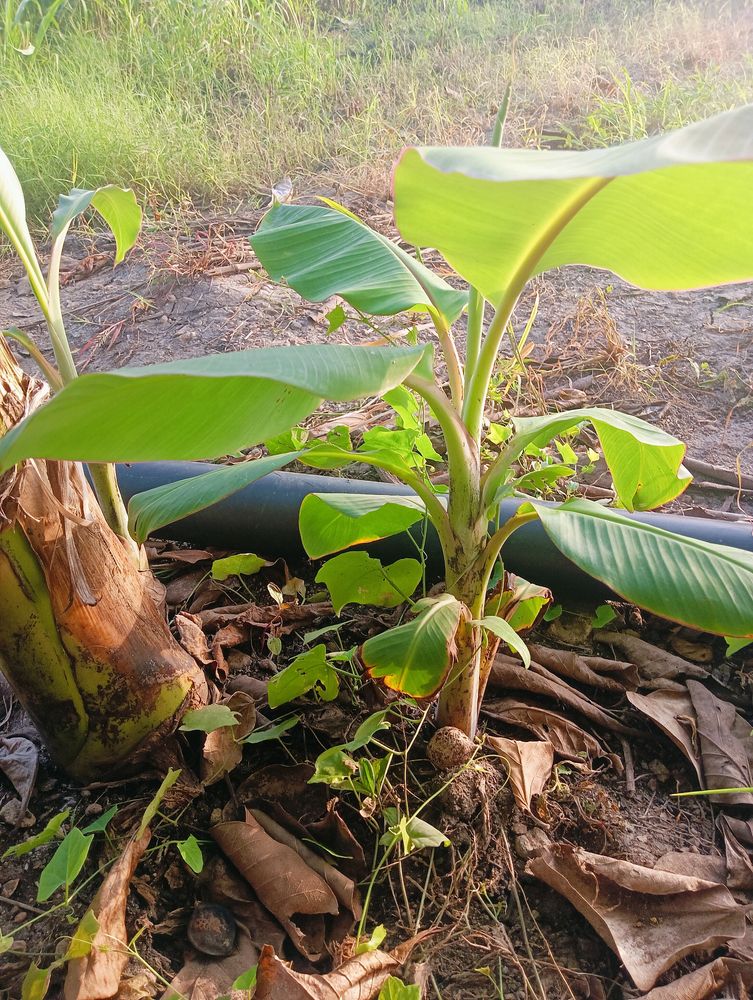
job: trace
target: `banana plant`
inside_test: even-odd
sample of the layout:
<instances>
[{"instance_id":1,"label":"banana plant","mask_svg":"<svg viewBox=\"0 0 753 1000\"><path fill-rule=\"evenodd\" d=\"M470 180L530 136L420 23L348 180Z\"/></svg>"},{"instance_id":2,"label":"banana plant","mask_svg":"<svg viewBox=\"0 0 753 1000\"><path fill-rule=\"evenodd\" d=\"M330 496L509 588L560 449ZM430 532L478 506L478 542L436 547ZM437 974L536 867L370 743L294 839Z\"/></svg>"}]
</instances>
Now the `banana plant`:
<instances>
[{"instance_id":1,"label":"banana plant","mask_svg":"<svg viewBox=\"0 0 753 1000\"><path fill-rule=\"evenodd\" d=\"M44 272L27 224L23 192L10 162L0 149L0 228L24 267L45 323L55 361L49 361L38 342L20 330L0 330L0 442L11 451L23 416L48 410L45 400L53 393L59 442L81 438L75 424L86 411L103 388L113 408L103 428L90 425L88 439L72 446L71 456L87 456L96 499L76 462L10 461L0 474L0 667L38 727L56 761L77 779L90 779L102 769L127 763L177 726L184 711L203 702L207 683L192 657L175 641L157 604L117 486L111 458L141 451L147 438L138 417L152 413L160 424L171 408L172 444L161 439L155 455L178 453L180 439L191 441L188 452L205 456L225 451L231 437L239 447L257 434L277 433L309 414L325 396L346 399L389 390L414 368L422 349L321 354L318 350L212 358L166 371L123 371L113 380L79 378L65 329L58 282L63 245L71 223L85 211L96 211L115 236L117 265L135 243L142 223L134 192L109 185L93 191L76 189L61 198L51 225L49 263ZM188 501L193 510L289 462L290 454L233 467L214 476L204 477ZM181 498L167 495L144 502L141 521L180 514ZM21 371L9 348L12 341L20 342L38 364L46 384ZM228 421L200 431L219 403ZM53 452L45 444L32 451Z\"/></svg>"},{"instance_id":2,"label":"banana plant","mask_svg":"<svg viewBox=\"0 0 753 1000\"><path fill-rule=\"evenodd\" d=\"M748 555L643 525L620 512L660 507L680 494L690 482L681 441L635 417L599 407L511 420L496 458L483 463L484 413L499 351L526 282L547 270L577 263L607 269L642 289L687 289L753 279L753 106L747 106L662 136L597 151L565 152L478 147L406 149L394 169L395 221L404 243L388 240L336 203L272 206L251 242L269 275L316 303L337 295L362 315L427 315L436 333L437 360L429 346L346 347L334 345L268 349L80 377L27 417L0 440L0 471L31 457L101 461L205 458L264 440L303 419L325 398L342 400L380 393L401 413L403 442L371 431L355 454L341 442L316 442L279 457L281 465L295 456L320 469L358 460L392 472L414 491L416 500L375 505L373 499L310 496L301 509L301 533L310 555L317 557L402 530L422 517L430 519L442 544L445 566L444 592L414 602L409 620L364 642L359 654L366 669L392 687L424 699L439 693L438 721L473 734L491 660L500 640L528 656L507 612L517 602L491 585L505 540L535 518L566 557L642 608L700 629L739 638L753 637L753 566ZM613 479L617 508L577 498L553 508L537 501L532 479L519 466L523 454L587 423L593 428ZM255 473L250 462L135 498L129 512L136 537L227 495ZM433 412L445 441L449 479L446 495L433 487L415 453L430 454L410 416L416 400ZM448 283L406 247L438 249L459 280ZM497 522L500 500L517 494L525 501L505 523ZM466 350L458 347L458 320L466 313Z\"/></svg>"}]
</instances>

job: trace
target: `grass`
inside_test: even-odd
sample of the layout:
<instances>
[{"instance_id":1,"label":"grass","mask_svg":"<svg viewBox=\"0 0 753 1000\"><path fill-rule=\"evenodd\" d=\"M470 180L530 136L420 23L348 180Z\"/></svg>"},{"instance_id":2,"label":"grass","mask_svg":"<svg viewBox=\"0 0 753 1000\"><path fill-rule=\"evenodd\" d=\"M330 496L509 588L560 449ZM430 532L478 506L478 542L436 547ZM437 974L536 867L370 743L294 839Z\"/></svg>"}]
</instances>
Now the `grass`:
<instances>
[{"instance_id":1,"label":"grass","mask_svg":"<svg viewBox=\"0 0 753 1000\"><path fill-rule=\"evenodd\" d=\"M670 2L662 0L225 0L71 0L32 59L7 46L0 50L0 142L20 174L33 215L43 217L60 191L73 184L90 187L108 181L135 185L155 208L169 203L243 200L268 191L273 181L290 174L301 188L321 172L383 194L387 165L404 143L478 142L490 129L500 95L512 75L516 86L507 142L577 147L639 137L753 99L753 63L749 42L753 24L753 0Z\"/></svg>"}]
</instances>

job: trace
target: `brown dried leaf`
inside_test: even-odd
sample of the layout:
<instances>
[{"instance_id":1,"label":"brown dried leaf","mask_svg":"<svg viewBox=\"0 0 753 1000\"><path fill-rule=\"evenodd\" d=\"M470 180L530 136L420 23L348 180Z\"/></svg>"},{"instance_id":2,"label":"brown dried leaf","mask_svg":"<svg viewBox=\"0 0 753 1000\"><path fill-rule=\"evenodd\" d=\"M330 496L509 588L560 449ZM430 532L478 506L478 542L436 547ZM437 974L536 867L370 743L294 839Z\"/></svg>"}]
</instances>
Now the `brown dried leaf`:
<instances>
[{"instance_id":1,"label":"brown dried leaf","mask_svg":"<svg viewBox=\"0 0 753 1000\"><path fill-rule=\"evenodd\" d=\"M245 928L239 926L236 950L230 955L223 958L211 958L196 954L188 960L172 981L170 986L162 995L161 1000L215 1000L229 993L236 979L255 965L259 959L259 953Z\"/></svg>"},{"instance_id":2,"label":"brown dried leaf","mask_svg":"<svg viewBox=\"0 0 753 1000\"><path fill-rule=\"evenodd\" d=\"M528 730L543 740L552 743L556 756L578 763L583 763L599 757L608 757L619 772L622 770L622 763L616 755L608 752L597 739L565 717L547 709L510 699L485 701L484 710L487 715L508 725Z\"/></svg>"},{"instance_id":3,"label":"brown dried leaf","mask_svg":"<svg viewBox=\"0 0 753 1000\"><path fill-rule=\"evenodd\" d=\"M158 988L157 979L151 971L139 966L131 976L127 968L121 982L115 1000L151 1000L155 995Z\"/></svg>"},{"instance_id":4,"label":"brown dried leaf","mask_svg":"<svg viewBox=\"0 0 753 1000\"><path fill-rule=\"evenodd\" d=\"M694 768L698 779L699 785L703 786L700 758L696 743L695 713L691 699L687 690L679 691L671 691L659 690L646 695L630 692L626 695L629 702L640 712L652 721L681 751Z\"/></svg>"},{"instance_id":5,"label":"brown dried leaf","mask_svg":"<svg viewBox=\"0 0 753 1000\"><path fill-rule=\"evenodd\" d=\"M19 816L23 818L26 814L30 798L34 788L38 767L38 751L34 743L24 737L16 736L14 737L0 737L0 769L6 776L17 792L20 800Z\"/></svg>"},{"instance_id":6,"label":"brown dried leaf","mask_svg":"<svg viewBox=\"0 0 753 1000\"><path fill-rule=\"evenodd\" d=\"M722 832L724 838L726 865L726 883L731 889L748 890L753 890L753 858L750 853L753 849L753 820L745 820L722 814L717 818L717 824Z\"/></svg>"},{"instance_id":7,"label":"brown dried leaf","mask_svg":"<svg viewBox=\"0 0 753 1000\"><path fill-rule=\"evenodd\" d=\"M745 934L744 909L737 904L725 886L691 877L677 875L590 853L565 844L553 844L527 863L527 871L567 898L618 956L639 988L649 990L658 977L682 957L693 952L710 950Z\"/></svg>"},{"instance_id":8,"label":"brown dried leaf","mask_svg":"<svg viewBox=\"0 0 753 1000\"><path fill-rule=\"evenodd\" d=\"M594 633L593 638L598 642L617 647L639 668L641 678L645 681L651 681L657 678L668 678L675 679L679 677L702 678L708 677L708 672L697 665L632 635L608 630L601 630Z\"/></svg>"},{"instance_id":9,"label":"brown dried leaf","mask_svg":"<svg viewBox=\"0 0 753 1000\"><path fill-rule=\"evenodd\" d=\"M68 962L64 990L64 1000L102 1000L117 995L122 973L131 956L127 950L126 907L131 878L149 842L151 835L148 828L139 839L132 838L121 856L109 871L95 897L91 907L99 924L89 954Z\"/></svg>"},{"instance_id":10,"label":"brown dried leaf","mask_svg":"<svg viewBox=\"0 0 753 1000\"><path fill-rule=\"evenodd\" d=\"M737 713L734 706L718 698L696 681L689 680L686 685L695 711L704 787L708 789L746 787L753 785L753 768L750 763L753 752L753 741L750 737L750 726ZM724 806L753 805L753 793L735 793L708 797L710 801Z\"/></svg>"},{"instance_id":11,"label":"brown dried leaf","mask_svg":"<svg viewBox=\"0 0 753 1000\"><path fill-rule=\"evenodd\" d=\"M638 687L637 670L633 664L613 661L611 665L619 669L622 678L618 680L610 674L618 673L617 669L610 670L606 676L601 673L585 658L572 651L555 649L529 643L529 650L534 664L539 664L558 675L595 688L622 694L626 687ZM604 662L601 658L593 657L591 659L595 665Z\"/></svg>"},{"instance_id":12,"label":"brown dried leaf","mask_svg":"<svg viewBox=\"0 0 753 1000\"><path fill-rule=\"evenodd\" d=\"M213 651L216 646L226 648L231 648L249 641L250 637L250 626L236 623L232 623L219 629L215 634L213 640L212 645Z\"/></svg>"},{"instance_id":13,"label":"brown dried leaf","mask_svg":"<svg viewBox=\"0 0 753 1000\"><path fill-rule=\"evenodd\" d=\"M749 922L746 927L746 932L744 936L730 943L729 950L730 955L741 960L753 963L753 927Z\"/></svg>"},{"instance_id":14,"label":"brown dried leaf","mask_svg":"<svg viewBox=\"0 0 753 1000\"><path fill-rule=\"evenodd\" d=\"M170 580L166 587L166 600L169 607L180 607L190 600L206 576L206 571L200 568L181 573Z\"/></svg>"},{"instance_id":15,"label":"brown dried leaf","mask_svg":"<svg viewBox=\"0 0 753 1000\"><path fill-rule=\"evenodd\" d=\"M340 865L345 871L361 879L367 872L364 850L337 809L338 799L332 798L327 802L325 814L319 821L308 823L308 828L312 836L319 842L335 851L340 857Z\"/></svg>"},{"instance_id":16,"label":"brown dried leaf","mask_svg":"<svg viewBox=\"0 0 753 1000\"><path fill-rule=\"evenodd\" d=\"M267 833L252 815L247 812L246 822L224 822L212 828L210 832L220 848L251 886L261 901L285 928L297 949L312 961L320 960L324 951L324 915L338 915L339 907L337 897L321 876L314 871L294 849L276 840Z\"/></svg>"},{"instance_id":17,"label":"brown dried leaf","mask_svg":"<svg viewBox=\"0 0 753 1000\"><path fill-rule=\"evenodd\" d=\"M248 694L258 702L267 702L268 692L267 693L268 681L243 674L231 676L225 688L230 693L237 691L242 691ZM236 667L234 660L234 653L238 652L234 650L227 659L227 664L231 674L232 675ZM246 657L248 654L240 654L240 656Z\"/></svg>"},{"instance_id":18,"label":"brown dried leaf","mask_svg":"<svg viewBox=\"0 0 753 1000\"><path fill-rule=\"evenodd\" d=\"M219 702L234 711L239 722L232 726L224 726L206 735L202 752L201 771L201 778L205 787L214 784L235 768L241 762L243 755L243 740L253 730L256 723L256 710L254 700L246 693L237 691Z\"/></svg>"},{"instance_id":19,"label":"brown dried leaf","mask_svg":"<svg viewBox=\"0 0 753 1000\"><path fill-rule=\"evenodd\" d=\"M655 869L673 873L679 875L689 876L707 881L723 884L726 882L726 867L724 859L719 856L703 855L691 852L677 851L672 851L663 855L654 865Z\"/></svg>"},{"instance_id":20,"label":"brown dried leaf","mask_svg":"<svg viewBox=\"0 0 753 1000\"><path fill-rule=\"evenodd\" d=\"M175 549L173 550L164 550L157 554L154 561L165 562L179 562L191 565L203 562L211 561L219 557L206 550L196 549Z\"/></svg>"},{"instance_id":21,"label":"brown dried leaf","mask_svg":"<svg viewBox=\"0 0 753 1000\"><path fill-rule=\"evenodd\" d=\"M547 741L518 741L500 737L488 736L487 741L508 767L511 788L517 805L522 810L529 811L533 797L542 793L551 776L554 760L554 752L552 744Z\"/></svg>"},{"instance_id":22,"label":"brown dried leaf","mask_svg":"<svg viewBox=\"0 0 753 1000\"><path fill-rule=\"evenodd\" d=\"M282 952L286 938L285 932L264 907L246 881L235 872L224 858L218 856L212 859L202 873L201 880L208 901L225 906L230 909L237 921L245 927L254 945L260 948L266 944L272 945L276 951Z\"/></svg>"},{"instance_id":23,"label":"brown dried leaf","mask_svg":"<svg viewBox=\"0 0 753 1000\"><path fill-rule=\"evenodd\" d=\"M488 682L491 687L525 692L550 698L576 711L589 720L606 729L626 735L637 736L641 734L622 724L588 698L552 674L545 675L525 669L521 661L499 653L492 666Z\"/></svg>"},{"instance_id":24,"label":"brown dried leaf","mask_svg":"<svg viewBox=\"0 0 753 1000\"><path fill-rule=\"evenodd\" d=\"M671 636L669 641L674 651L680 656L698 663L709 664L713 662L714 654L714 649L710 642L691 638L677 634Z\"/></svg>"},{"instance_id":25,"label":"brown dried leaf","mask_svg":"<svg viewBox=\"0 0 753 1000\"><path fill-rule=\"evenodd\" d=\"M297 628L333 614L331 602L312 603L305 605L287 604L262 606L249 602L241 605L216 608L200 612L199 616L204 627L210 630L233 624L250 626L265 629L274 623L279 634L287 634Z\"/></svg>"},{"instance_id":26,"label":"brown dried leaf","mask_svg":"<svg viewBox=\"0 0 753 1000\"><path fill-rule=\"evenodd\" d=\"M176 615L174 621L178 632L179 640L184 649L199 663L203 665L211 665L215 662L209 648L208 641L202 627L201 620L196 616L185 612Z\"/></svg>"},{"instance_id":27,"label":"brown dried leaf","mask_svg":"<svg viewBox=\"0 0 753 1000\"><path fill-rule=\"evenodd\" d=\"M221 600L226 598L226 593L223 584L216 581L209 576L205 575L203 579L199 582L190 598L187 609L189 613L198 615L200 612Z\"/></svg>"},{"instance_id":28,"label":"brown dried leaf","mask_svg":"<svg viewBox=\"0 0 753 1000\"><path fill-rule=\"evenodd\" d=\"M358 919L361 915L361 905L356 885L352 880L322 858L279 824L258 809L246 810L247 819L251 815L265 830L269 835L292 849L316 872L321 876L334 893L339 903Z\"/></svg>"},{"instance_id":29,"label":"brown dried leaf","mask_svg":"<svg viewBox=\"0 0 753 1000\"><path fill-rule=\"evenodd\" d=\"M753 964L722 957L687 974L667 985L653 988L642 1000L708 1000L721 989L732 983L740 982L745 986L753 985Z\"/></svg>"},{"instance_id":30,"label":"brown dried leaf","mask_svg":"<svg viewBox=\"0 0 753 1000\"><path fill-rule=\"evenodd\" d=\"M388 953L377 950L356 956L332 972L324 975L306 975L296 972L278 958L271 947L263 948L259 962L255 1000L373 1000L389 976L394 974L408 958L413 948L426 934L421 934Z\"/></svg>"}]
</instances>

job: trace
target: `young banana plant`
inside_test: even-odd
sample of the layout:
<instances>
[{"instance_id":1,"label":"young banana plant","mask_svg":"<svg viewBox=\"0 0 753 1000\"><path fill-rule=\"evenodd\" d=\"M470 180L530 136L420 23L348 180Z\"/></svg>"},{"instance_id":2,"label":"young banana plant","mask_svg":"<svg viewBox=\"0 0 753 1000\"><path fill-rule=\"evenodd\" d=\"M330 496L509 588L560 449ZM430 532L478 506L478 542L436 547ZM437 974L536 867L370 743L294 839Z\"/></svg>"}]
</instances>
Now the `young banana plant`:
<instances>
[{"instance_id":1,"label":"young banana plant","mask_svg":"<svg viewBox=\"0 0 753 1000\"><path fill-rule=\"evenodd\" d=\"M753 279L753 107L743 107L669 134L608 149L578 152L476 148L410 148L401 155L394 172L395 222L407 246L438 249L465 289L449 283L421 263L420 255L375 232L338 204L274 205L251 242L269 274L316 303L337 295L362 315L426 314L431 319L450 391L445 391L429 346L350 347L334 345L265 349L79 378L0 440L0 471L32 456L101 461L205 458L257 443L294 426L322 402L382 394L400 414L400 439L369 431L355 454L344 442L315 443L284 455L246 463L135 497L129 512L135 538L216 501L294 456L323 469L357 460L393 472L418 498L377 504L373 499L312 495L301 508L301 534L310 555L317 557L397 532L428 516L441 542L445 564L445 592L414 603L412 619L365 642L359 651L365 668L394 688L423 699L439 693L439 720L472 734L492 656L500 640L528 656L515 628L516 597L488 587L507 537L538 517L553 543L572 561L629 600L657 614L721 635L753 638L753 565L745 553L673 535L581 498L552 507L536 501L536 482L519 470L522 454L586 423L593 427L612 477L619 508L628 512L660 506L680 494L689 483L682 442L637 418L599 407L511 420L496 459L483 465L484 413L497 359L519 297L532 276L573 263L605 268L643 289L685 289ZM446 494L432 487L417 456L432 454L414 420L416 398L434 414L445 440L449 479ZM512 517L497 524L500 500L518 495L521 503ZM464 311L468 320L464 357L455 336ZM390 599L416 577L402 568Z\"/></svg>"}]
</instances>

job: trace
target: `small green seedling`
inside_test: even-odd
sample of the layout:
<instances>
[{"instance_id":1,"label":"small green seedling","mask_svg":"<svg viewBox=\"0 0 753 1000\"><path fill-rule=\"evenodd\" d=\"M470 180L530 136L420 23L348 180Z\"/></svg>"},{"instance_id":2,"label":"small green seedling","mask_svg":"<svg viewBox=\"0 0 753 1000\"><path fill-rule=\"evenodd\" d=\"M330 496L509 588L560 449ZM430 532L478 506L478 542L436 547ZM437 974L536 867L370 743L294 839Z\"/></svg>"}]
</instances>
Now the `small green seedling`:
<instances>
[{"instance_id":1,"label":"small green seedling","mask_svg":"<svg viewBox=\"0 0 753 1000\"><path fill-rule=\"evenodd\" d=\"M380 991L378 1000L420 1000L421 996L421 991L419 986L414 984L409 985L404 983L402 980L396 977L390 976L383 985Z\"/></svg>"},{"instance_id":2,"label":"small green seedling","mask_svg":"<svg viewBox=\"0 0 753 1000\"><path fill-rule=\"evenodd\" d=\"M204 865L204 859L202 850L198 840L193 834L184 840L176 842L176 846L182 858L192 871L198 875L202 872Z\"/></svg>"}]
</instances>

